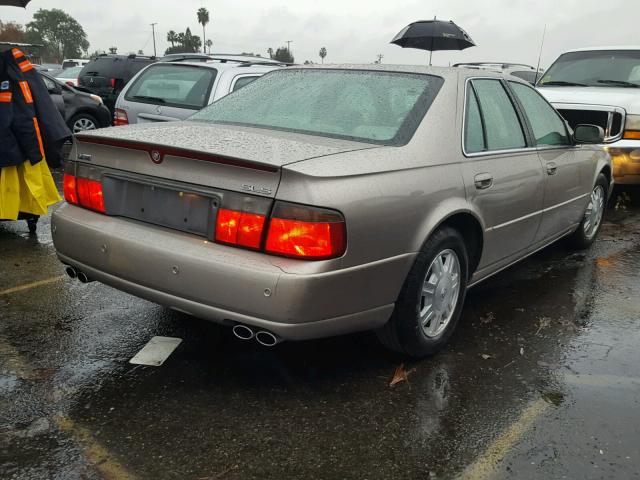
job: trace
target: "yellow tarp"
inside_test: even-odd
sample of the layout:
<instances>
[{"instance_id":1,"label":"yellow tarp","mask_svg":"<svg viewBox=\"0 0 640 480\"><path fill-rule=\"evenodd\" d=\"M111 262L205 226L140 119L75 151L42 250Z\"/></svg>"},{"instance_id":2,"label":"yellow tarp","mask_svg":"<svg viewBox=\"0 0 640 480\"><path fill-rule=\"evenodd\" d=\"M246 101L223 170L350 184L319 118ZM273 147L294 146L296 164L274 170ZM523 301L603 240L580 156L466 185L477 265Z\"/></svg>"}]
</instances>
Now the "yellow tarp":
<instances>
[{"instance_id":1,"label":"yellow tarp","mask_svg":"<svg viewBox=\"0 0 640 480\"><path fill-rule=\"evenodd\" d=\"M17 166L0 168L0 220L16 220L20 212L36 215L46 215L49 206L61 201L51 173L45 160L41 160L34 167L28 160Z\"/></svg>"}]
</instances>

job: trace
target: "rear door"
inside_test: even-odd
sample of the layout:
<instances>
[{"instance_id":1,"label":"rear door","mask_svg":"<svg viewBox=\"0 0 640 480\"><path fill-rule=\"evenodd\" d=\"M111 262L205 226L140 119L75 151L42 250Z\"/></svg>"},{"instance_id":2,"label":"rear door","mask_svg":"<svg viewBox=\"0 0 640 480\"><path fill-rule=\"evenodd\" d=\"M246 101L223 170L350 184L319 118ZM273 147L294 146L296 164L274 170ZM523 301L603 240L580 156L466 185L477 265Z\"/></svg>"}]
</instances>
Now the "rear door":
<instances>
[{"instance_id":1,"label":"rear door","mask_svg":"<svg viewBox=\"0 0 640 480\"><path fill-rule=\"evenodd\" d=\"M466 81L463 135L464 154L467 158L463 165L463 173L468 199L482 216L486 226L483 256L481 260L480 268L494 269L510 262L532 246L541 220L544 182L541 163L535 148L531 145L514 103L504 83L498 78L475 78Z\"/></svg>"},{"instance_id":2,"label":"rear door","mask_svg":"<svg viewBox=\"0 0 640 480\"><path fill-rule=\"evenodd\" d=\"M217 70L213 68L182 64L157 63L148 67L127 86L119 100L117 107L126 111L130 123L138 123L161 122L183 120L207 105L216 76Z\"/></svg>"},{"instance_id":3,"label":"rear door","mask_svg":"<svg viewBox=\"0 0 640 480\"><path fill-rule=\"evenodd\" d=\"M583 161L574 145L564 120L546 100L533 88L519 82L508 82L526 115L543 167L545 179L545 187L542 222L536 240L548 240L561 234L574 227L582 217L592 185L594 166L590 161Z\"/></svg>"}]
</instances>

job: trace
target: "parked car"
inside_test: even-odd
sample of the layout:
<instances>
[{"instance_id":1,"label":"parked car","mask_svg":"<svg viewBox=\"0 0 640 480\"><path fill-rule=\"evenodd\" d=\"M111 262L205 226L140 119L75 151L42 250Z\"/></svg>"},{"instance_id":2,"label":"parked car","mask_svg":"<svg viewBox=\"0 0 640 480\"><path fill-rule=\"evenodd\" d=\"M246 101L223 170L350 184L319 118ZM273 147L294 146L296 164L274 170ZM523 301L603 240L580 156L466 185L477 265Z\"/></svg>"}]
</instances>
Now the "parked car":
<instances>
[{"instance_id":1,"label":"parked car","mask_svg":"<svg viewBox=\"0 0 640 480\"><path fill-rule=\"evenodd\" d=\"M89 59L64 59L62 65L62 69L67 69L78 66L84 66L88 64L91 60Z\"/></svg>"},{"instance_id":2,"label":"parked car","mask_svg":"<svg viewBox=\"0 0 640 480\"><path fill-rule=\"evenodd\" d=\"M525 64L502 62L477 62L475 63L459 63L454 65L454 67L458 67L474 69L486 69L500 72L518 77L534 85L538 79L542 77L542 71L538 71L535 67Z\"/></svg>"},{"instance_id":3,"label":"parked car","mask_svg":"<svg viewBox=\"0 0 640 480\"><path fill-rule=\"evenodd\" d=\"M589 247L598 233L611 183L611 159L602 149L586 144L602 142L602 128L580 125L572 136L561 116L527 82L488 71L448 68L369 65L279 69L210 105L183 122L129 126L79 134L63 180L66 203L52 215L53 244L68 273L85 281L96 280L181 311L230 326L239 338L255 338L264 345L376 329L382 342L391 348L417 357L434 353L447 343L460 317L466 290L545 246L568 235L576 247Z\"/></svg>"},{"instance_id":4,"label":"parked car","mask_svg":"<svg viewBox=\"0 0 640 480\"><path fill-rule=\"evenodd\" d=\"M260 63L264 63L284 65L284 63L270 58L253 55L239 54L224 54L184 53L175 53L164 56L157 61L162 62L174 62L187 61L192 62L196 61L205 62L213 60L217 60L222 62L231 61Z\"/></svg>"},{"instance_id":5,"label":"parked car","mask_svg":"<svg viewBox=\"0 0 640 480\"><path fill-rule=\"evenodd\" d=\"M234 91L238 90L278 66L274 65L256 65L249 62L224 61L210 61L205 63L199 62L155 63L142 70L121 92L116 102L115 108L114 125L118 126L137 123L183 120L214 101Z\"/></svg>"},{"instance_id":6,"label":"parked car","mask_svg":"<svg viewBox=\"0 0 640 480\"><path fill-rule=\"evenodd\" d=\"M135 55L121 55L103 54L90 61L81 71L78 80L78 85L83 88L92 93L100 96L113 115L115 107L115 102L118 96L126 84L141 70L148 65L156 61L156 57L151 57Z\"/></svg>"},{"instance_id":7,"label":"parked car","mask_svg":"<svg viewBox=\"0 0 640 480\"><path fill-rule=\"evenodd\" d=\"M50 73L48 74L56 73L62 70L62 66L59 64L50 64L46 63L48 64L33 64L34 68L38 71L45 72Z\"/></svg>"},{"instance_id":8,"label":"parked car","mask_svg":"<svg viewBox=\"0 0 640 480\"><path fill-rule=\"evenodd\" d=\"M538 84L538 89L560 112L573 128L580 123L589 123L601 126L605 131L604 147L612 155L614 176L617 184L640 184L640 47L599 47L575 50L563 53L549 68Z\"/></svg>"},{"instance_id":9,"label":"parked car","mask_svg":"<svg viewBox=\"0 0 640 480\"><path fill-rule=\"evenodd\" d=\"M50 95L67 124L73 133L100 128L111 126L111 118L109 110L105 107L100 97L92 94L81 92L63 82L42 72L40 72L44 82L48 90Z\"/></svg>"},{"instance_id":10,"label":"parked car","mask_svg":"<svg viewBox=\"0 0 640 480\"><path fill-rule=\"evenodd\" d=\"M78 86L78 77L83 68L82 66L77 66L75 67L71 67L61 71L53 75L57 79L62 82L73 87Z\"/></svg>"}]
</instances>

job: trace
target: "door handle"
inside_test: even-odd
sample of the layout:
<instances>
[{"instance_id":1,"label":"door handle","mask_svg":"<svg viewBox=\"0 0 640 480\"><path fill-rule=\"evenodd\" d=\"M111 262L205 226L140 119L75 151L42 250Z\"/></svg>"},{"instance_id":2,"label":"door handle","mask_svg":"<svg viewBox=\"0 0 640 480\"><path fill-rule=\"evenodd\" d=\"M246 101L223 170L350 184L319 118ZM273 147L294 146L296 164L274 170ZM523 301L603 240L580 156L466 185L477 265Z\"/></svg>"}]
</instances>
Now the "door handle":
<instances>
[{"instance_id":1,"label":"door handle","mask_svg":"<svg viewBox=\"0 0 640 480\"><path fill-rule=\"evenodd\" d=\"M557 170L557 166L555 162L548 162L546 165L547 174L549 175L553 175L556 174Z\"/></svg>"},{"instance_id":2,"label":"door handle","mask_svg":"<svg viewBox=\"0 0 640 480\"><path fill-rule=\"evenodd\" d=\"M493 178L491 174L487 173L482 173L474 176L474 182L477 189L486 189L492 186L493 182Z\"/></svg>"}]
</instances>

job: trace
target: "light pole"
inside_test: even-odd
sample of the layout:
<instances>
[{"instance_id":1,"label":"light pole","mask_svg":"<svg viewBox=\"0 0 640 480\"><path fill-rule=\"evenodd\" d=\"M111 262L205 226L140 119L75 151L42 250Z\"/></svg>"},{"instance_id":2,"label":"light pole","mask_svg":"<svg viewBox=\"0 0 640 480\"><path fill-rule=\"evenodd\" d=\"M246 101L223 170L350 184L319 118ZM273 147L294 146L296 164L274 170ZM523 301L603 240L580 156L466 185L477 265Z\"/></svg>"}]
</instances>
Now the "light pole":
<instances>
[{"instance_id":1,"label":"light pole","mask_svg":"<svg viewBox=\"0 0 640 480\"><path fill-rule=\"evenodd\" d=\"M153 42L154 50L154 57L156 57L156 48L155 31L155 25L157 25L157 22L155 23L150 24L152 27Z\"/></svg>"},{"instance_id":2,"label":"light pole","mask_svg":"<svg viewBox=\"0 0 640 480\"><path fill-rule=\"evenodd\" d=\"M290 48L290 44L294 42L292 41L286 41L286 42L288 46L287 45L287 50L289 54L291 53Z\"/></svg>"}]
</instances>

